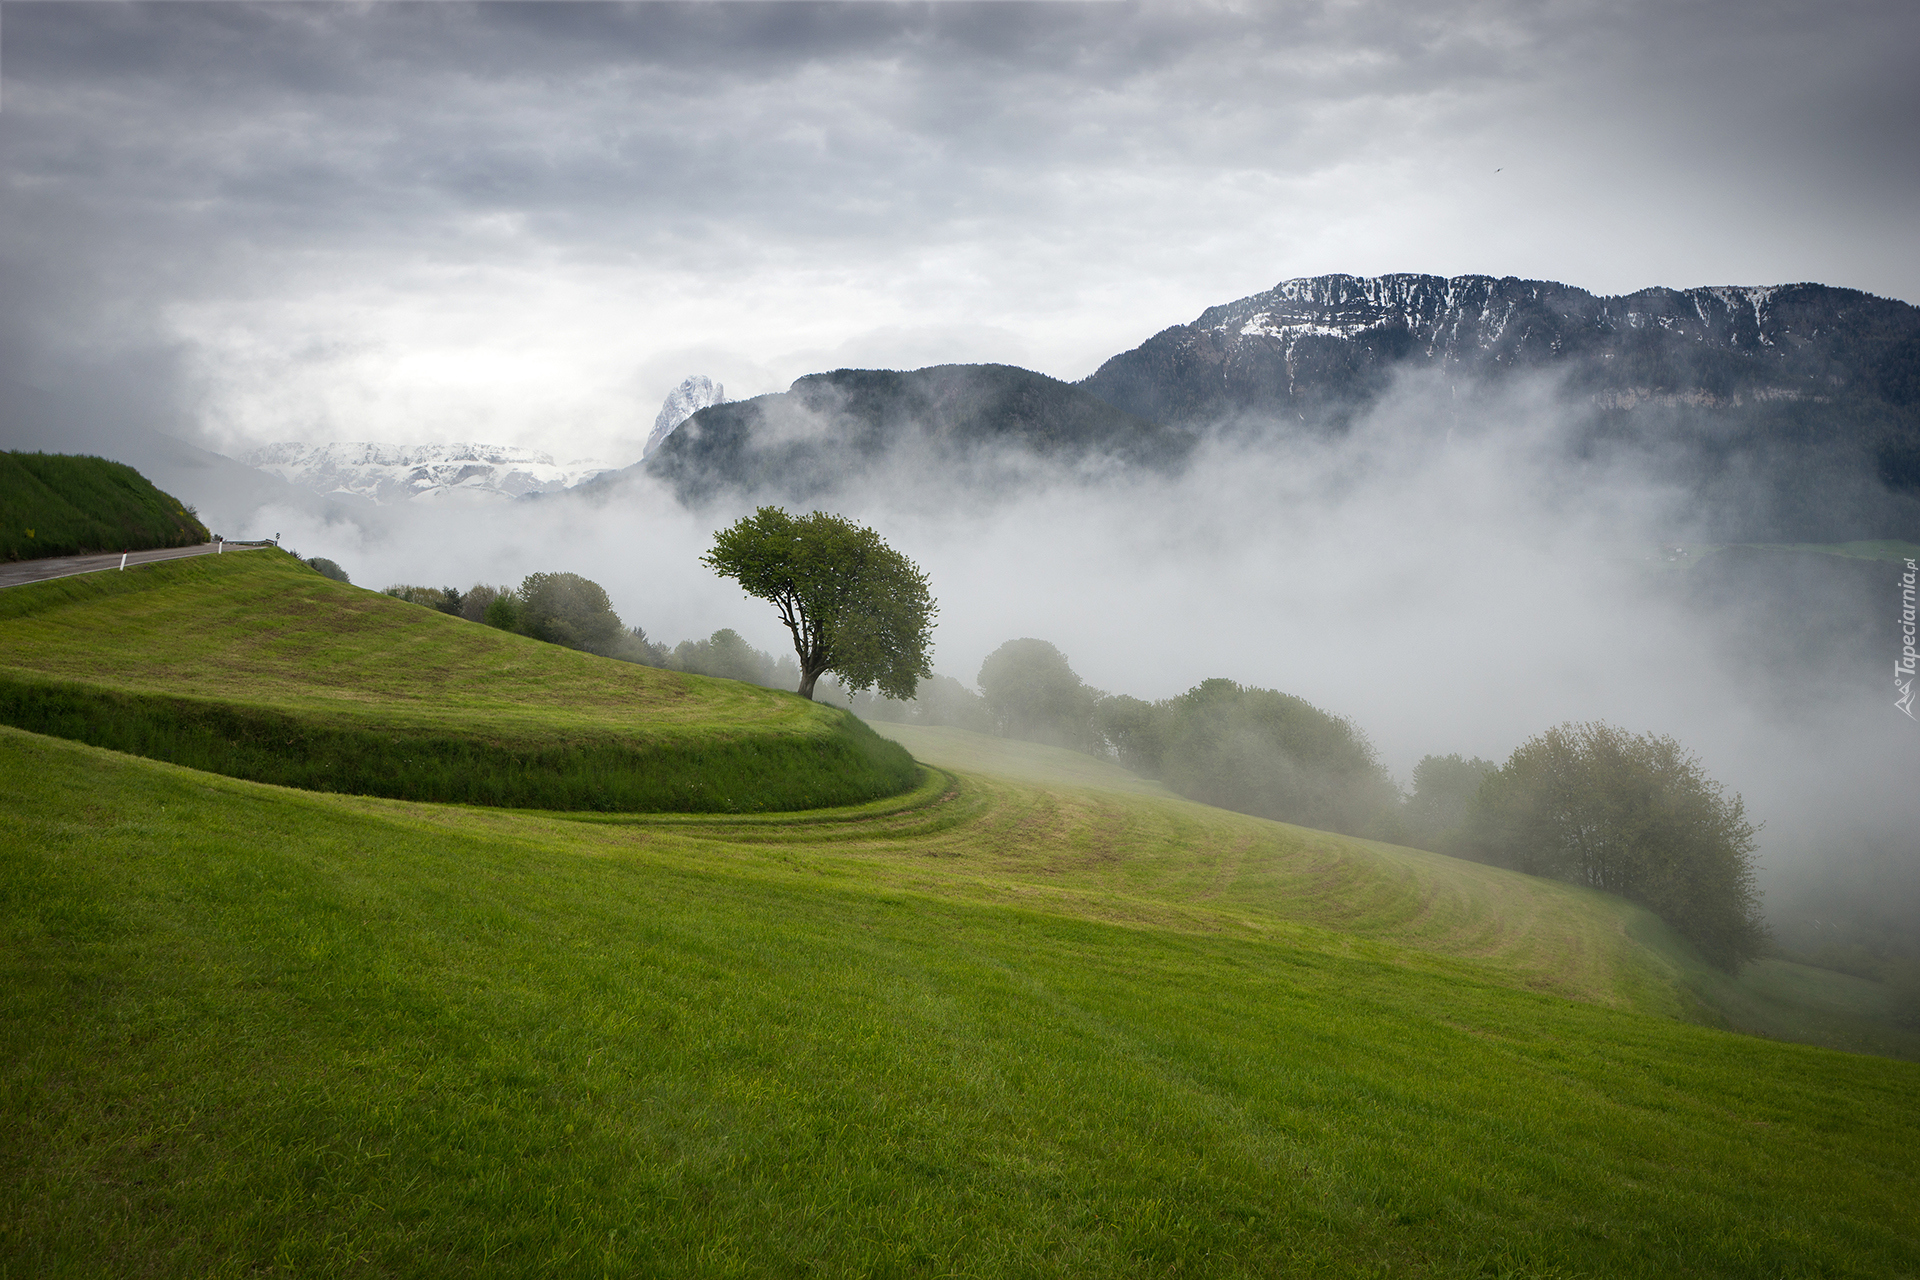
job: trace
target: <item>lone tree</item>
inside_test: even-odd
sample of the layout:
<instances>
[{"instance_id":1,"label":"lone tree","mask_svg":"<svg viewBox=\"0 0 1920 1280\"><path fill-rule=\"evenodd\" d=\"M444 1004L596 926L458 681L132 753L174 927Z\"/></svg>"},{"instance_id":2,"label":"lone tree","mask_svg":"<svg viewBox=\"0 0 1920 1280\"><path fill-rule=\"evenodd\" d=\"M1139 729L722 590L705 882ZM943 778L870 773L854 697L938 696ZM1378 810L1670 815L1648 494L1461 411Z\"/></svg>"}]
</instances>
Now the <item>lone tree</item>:
<instances>
[{"instance_id":1,"label":"lone tree","mask_svg":"<svg viewBox=\"0 0 1920 1280\"><path fill-rule=\"evenodd\" d=\"M903 701L913 699L919 678L930 677L931 634L936 607L926 577L912 562L886 545L874 531L821 511L797 518L776 507L765 507L715 535L714 547L701 563L738 582L750 595L773 602L793 638L800 669L799 694L811 700L817 679L831 670L850 693L874 687L887 697Z\"/></svg>"},{"instance_id":2,"label":"lone tree","mask_svg":"<svg viewBox=\"0 0 1920 1280\"><path fill-rule=\"evenodd\" d=\"M1670 737L1632 734L1603 723L1560 725L1520 746L1504 766L1487 774L1467 812L1466 833L1470 847L1487 861L1616 893L1650 908L1690 940L1709 962L1730 972L1762 953L1767 940L1753 864L1758 831L1746 818L1743 802L1706 775L1697 759Z\"/></svg>"}]
</instances>

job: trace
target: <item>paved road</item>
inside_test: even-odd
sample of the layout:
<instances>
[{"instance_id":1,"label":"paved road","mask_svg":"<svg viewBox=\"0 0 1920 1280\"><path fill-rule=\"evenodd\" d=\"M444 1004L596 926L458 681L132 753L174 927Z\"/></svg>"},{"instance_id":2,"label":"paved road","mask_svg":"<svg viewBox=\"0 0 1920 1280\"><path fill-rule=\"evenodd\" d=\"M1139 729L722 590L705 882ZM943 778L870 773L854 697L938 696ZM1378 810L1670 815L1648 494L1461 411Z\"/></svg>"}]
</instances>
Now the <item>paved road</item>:
<instances>
[{"instance_id":1,"label":"paved road","mask_svg":"<svg viewBox=\"0 0 1920 1280\"><path fill-rule=\"evenodd\" d=\"M121 564L121 553L60 557L0 563L0 588L31 582L106 570L118 570ZM216 553L217 544L210 543L196 546L131 552L126 555L126 567L158 561ZM254 549L253 545L226 543L226 550L233 552Z\"/></svg>"}]
</instances>

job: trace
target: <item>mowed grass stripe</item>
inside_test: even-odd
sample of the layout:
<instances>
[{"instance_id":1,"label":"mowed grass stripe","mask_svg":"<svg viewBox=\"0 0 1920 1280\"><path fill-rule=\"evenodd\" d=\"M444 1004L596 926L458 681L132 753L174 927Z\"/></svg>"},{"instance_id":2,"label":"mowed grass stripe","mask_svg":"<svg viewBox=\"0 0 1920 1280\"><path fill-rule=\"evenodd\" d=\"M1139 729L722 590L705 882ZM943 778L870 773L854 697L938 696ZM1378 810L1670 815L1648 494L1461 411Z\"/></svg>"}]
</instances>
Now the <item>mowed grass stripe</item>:
<instances>
[{"instance_id":1,"label":"mowed grass stripe","mask_svg":"<svg viewBox=\"0 0 1920 1280\"><path fill-rule=\"evenodd\" d=\"M1303 846L1329 846L1343 862L1346 879L1332 879L1322 890L1302 895L1297 885L1284 889L1294 918L1461 956L1479 956L1537 989L1659 1012L1744 1032L1920 1061L1920 1033L1902 1013L1897 989L1778 958L1764 958L1733 976L1713 967L1663 921L1618 899L1419 851L1301 831ZM1068 787L1170 796L1156 785L1108 763L1078 753L950 729L881 723L875 727L931 762L1058 790ZM1569 917L1566 893L1574 893L1583 905Z\"/></svg>"},{"instance_id":2,"label":"mowed grass stripe","mask_svg":"<svg viewBox=\"0 0 1920 1280\"><path fill-rule=\"evenodd\" d=\"M748 868L779 866L816 879L854 879L977 902L1016 905L1177 930L1271 935L1303 925L1354 949L1378 941L1464 962L1499 981L1585 1000L1671 1015L1682 1012L1669 960L1640 940L1685 947L1651 915L1615 897L1438 855L1270 822L1186 801L1110 791L1039 786L1002 777L938 771L912 794L840 814L765 817L494 814L466 809L403 810L461 830L540 835L560 848L708 859Z\"/></svg>"},{"instance_id":3,"label":"mowed grass stripe","mask_svg":"<svg viewBox=\"0 0 1920 1280\"><path fill-rule=\"evenodd\" d=\"M0 1255L7 1274L534 1274L1677 1275L1898 1275L1918 1269L1915 1067L1738 1037L1525 990L1421 953L1294 924L1267 934L1132 924L929 891L935 869L1020 880L1005 848L929 852L910 887L878 851L726 838L726 819L579 821L284 792L8 731L0 733L0 915L6 1109ZM1017 804L959 779L868 814L875 826Z\"/></svg>"}]
</instances>

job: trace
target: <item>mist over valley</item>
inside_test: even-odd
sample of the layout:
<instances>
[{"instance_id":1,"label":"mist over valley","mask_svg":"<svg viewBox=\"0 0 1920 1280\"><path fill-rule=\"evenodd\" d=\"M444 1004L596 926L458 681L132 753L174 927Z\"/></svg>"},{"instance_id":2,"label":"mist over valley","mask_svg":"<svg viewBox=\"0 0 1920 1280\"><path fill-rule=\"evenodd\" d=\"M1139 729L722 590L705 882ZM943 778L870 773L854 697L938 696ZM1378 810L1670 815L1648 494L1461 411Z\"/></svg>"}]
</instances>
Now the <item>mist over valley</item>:
<instances>
[{"instance_id":1,"label":"mist over valley","mask_svg":"<svg viewBox=\"0 0 1920 1280\"><path fill-rule=\"evenodd\" d=\"M761 608L728 592L697 564L712 530L764 503L837 510L876 527L928 569L942 604L935 668L971 687L985 655L1019 635L1055 643L1090 686L1151 701L1218 677L1300 696L1359 725L1403 787L1427 754L1501 758L1552 723L1598 720L1676 736L1764 821L1761 866L1778 928L1805 943L1841 919L1872 918L1845 941L1911 947L1920 886L1906 778L1920 746L1893 705L1902 533L1914 529L1920 308L1823 287L1662 291L1609 299L1542 282L1333 277L1286 283L1158 334L1076 385L1005 365L835 371L803 377L787 392L728 402L708 384L664 405L647 459L575 484L472 506L353 499L393 480L319 476L310 500L246 507L176 471L168 475L227 525L339 561L361 582L516 583L524 574L564 567L605 585L622 617L666 645L729 628L773 656L792 648ZM1172 425L1117 407L1094 392L1160 412Z\"/></svg>"}]
</instances>

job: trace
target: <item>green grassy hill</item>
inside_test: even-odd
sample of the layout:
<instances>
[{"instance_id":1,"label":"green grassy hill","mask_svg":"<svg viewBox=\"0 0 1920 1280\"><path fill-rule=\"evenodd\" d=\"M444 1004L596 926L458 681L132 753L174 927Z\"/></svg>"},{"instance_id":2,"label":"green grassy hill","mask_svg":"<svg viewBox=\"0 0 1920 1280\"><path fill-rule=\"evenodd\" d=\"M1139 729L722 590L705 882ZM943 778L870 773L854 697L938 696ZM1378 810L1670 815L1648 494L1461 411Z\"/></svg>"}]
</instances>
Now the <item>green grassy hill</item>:
<instances>
[{"instance_id":1,"label":"green grassy hill","mask_svg":"<svg viewBox=\"0 0 1920 1280\"><path fill-rule=\"evenodd\" d=\"M1287 826L1184 802L1094 760L942 731L900 732L932 766L909 792L844 808L785 814L536 812L289 790L0 727L0 1275L367 1275L1882 1276L1920 1273L1920 1066L1691 1026L1658 923L1618 899L1441 857ZM333 716L326 683L268 679L295 651L283 621L227 643L253 673L223 687L180 650L143 668ZM461 632L374 612L361 621L371 644L412 640L418 667L490 671ZM61 607L138 616L168 594L253 589L253 569L227 583L183 579L159 594L124 586ZM417 678L353 686L367 711L457 725L462 715L423 707ZM592 679L628 680L627 668L599 662L572 674L590 725ZM725 717L667 702L666 717L716 733ZM529 677L527 725L563 714ZM470 691L469 728L506 695ZM353 673L352 642L339 638L330 662ZM29 627L41 662L64 647ZM0 622L49 627L59 608Z\"/></svg>"},{"instance_id":2,"label":"green grassy hill","mask_svg":"<svg viewBox=\"0 0 1920 1280\"><path fill-rule=\"evenodd\" d=\"M196 545L210 540L207 529L175 499L160 491L131 467L96 457L0 451L0 559L18 560L99 552L115 552Z\"/></svg>"},{"instance_id":3,"label":"green grassy hill","mask_svg":"<svg viewBox=\"0 0 1920 1280\"><path fill-rule=\"evenodd\" d=\"M86 575L0 591L0 722L241 777L321 790L526 807L670 810L799 809L861 801L910 788L918 775L907 754L844 712L776 691L619 663L487 628L327 579L282 551L268 550L143 566L137 573Z\"/></svg>"}]
</instances>

